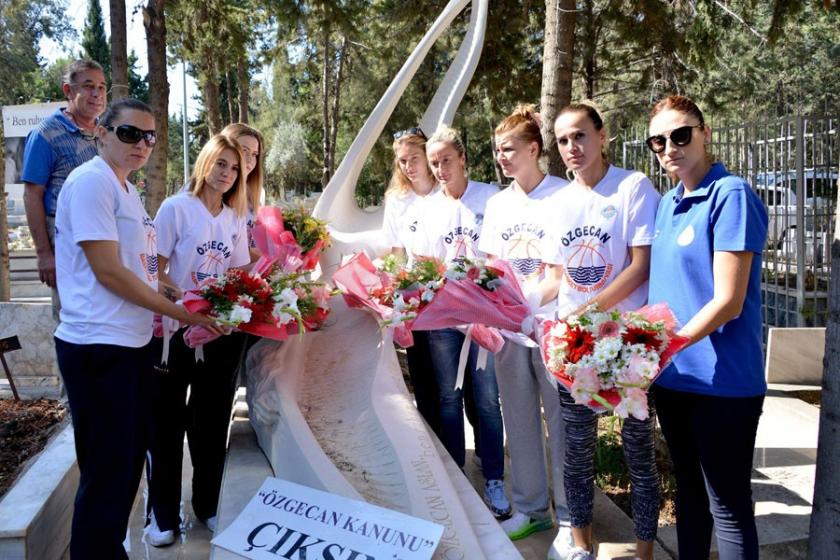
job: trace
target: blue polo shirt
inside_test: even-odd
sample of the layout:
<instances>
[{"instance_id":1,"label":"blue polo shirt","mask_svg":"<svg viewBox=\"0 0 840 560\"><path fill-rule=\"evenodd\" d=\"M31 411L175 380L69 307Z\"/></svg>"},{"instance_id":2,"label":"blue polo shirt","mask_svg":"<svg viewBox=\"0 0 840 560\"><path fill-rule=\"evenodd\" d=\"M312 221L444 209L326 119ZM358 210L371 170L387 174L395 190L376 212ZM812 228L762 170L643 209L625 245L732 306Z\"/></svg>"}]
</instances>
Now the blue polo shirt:
<instances>
[{"instance_id":1,"label":"blue polo shirt","mask_svg":"<svg viewBox=\"0 0 840 560\"><path fill-rule=\"evenodd\" d=\"M56 212L58 195L65 180L72 170L97 155L97 149L94 140L83 137L81 130L64 115L64 109L59 109L44 120L28 135L25 147L21 181L45 186L44 199L45 213L49 216L55 216Z\"/></svg>"},{"instance_id":2,"label":"blue polo shirt","mask_svg":"<svg viewBox=\"0 0 840 560\"><path fill-rule=\"evenodd\" d=\"M766 390L762 350L762 326L760 286L762 253L767 237L768 218L764 205L743 179L729 174L722 164L716 163L695 190L687 193L681 183L664 196L657 211L654 240L652 245L649 296L649 303L666 302L681 324L685 324L713 298L713 256L716 251L753 251L748 285L742 313L709 335L676 355L655 383L669 389L725 397L745 397L763 394Z\"/></svg>"}]
</instances>

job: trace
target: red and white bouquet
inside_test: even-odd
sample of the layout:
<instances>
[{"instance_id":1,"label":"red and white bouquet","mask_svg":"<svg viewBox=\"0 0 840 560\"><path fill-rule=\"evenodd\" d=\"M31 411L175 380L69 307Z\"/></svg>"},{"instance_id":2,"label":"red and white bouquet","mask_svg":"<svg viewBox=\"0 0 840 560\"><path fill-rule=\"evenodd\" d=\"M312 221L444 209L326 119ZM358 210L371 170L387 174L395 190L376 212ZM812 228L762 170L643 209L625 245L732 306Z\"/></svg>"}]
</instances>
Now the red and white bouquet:
<instances>
[{"instance_id":1,"label":"red and white bouquet","mask_svg":"<svg viewBox=\"0 0 840 560\"><path fill-rule=\"evenodd\" d=\"M220 324L259 336L276 340L285 340L291 333L319 329L329 313L328 300L331 292L321 283L307 280L303 273L287 273L278 267L273 273L266 278L237 269L229 269L223 277L207 279L200 289L187 292L184 298L184 306L192 312L204 313L215 317ZM193 348L214 339L218 336L199 326L192 326L184 334L186 344Z\"/></svg>"},{"instance_id":2,"label":"red and white bouquet","mask_svg":"<svg viewBox=\"0 0 840 560\"><path fill-rule=\"evenodd\" d=\"M604 312L590 307L582 313L559 320L545 321L542 326L541 346L546 367L570 392L576 403L586 405L596 411L610 410L622 418L632 417L645 420L648 416L647 390L674 354L688 344L688 339L675 334L676 319L666 304L656 304L634 311L623 312L613 311Z\"/></svg>"},{"instance_id":3,"label":"red and white bouquet","mask_svg":"<svg viewBox=\"0 0 840 560\"><path fill-rule=\"evenodd\" d=\"M456 261L447 266L437 259L420 258L410 267L402 266L391 257L375 265L365 254L361 253L354 256L334 273L333 280L351 307L366 308L374 312L381 326L393 329L395 342L405 347L413 345L411 330L431 330L469 325L469 336L491 352L497 352L505 342L496 329L520 331L531 315L529 306L509 265L504 260L486 261L482 259Z\"/></svg>"}]
</instances>

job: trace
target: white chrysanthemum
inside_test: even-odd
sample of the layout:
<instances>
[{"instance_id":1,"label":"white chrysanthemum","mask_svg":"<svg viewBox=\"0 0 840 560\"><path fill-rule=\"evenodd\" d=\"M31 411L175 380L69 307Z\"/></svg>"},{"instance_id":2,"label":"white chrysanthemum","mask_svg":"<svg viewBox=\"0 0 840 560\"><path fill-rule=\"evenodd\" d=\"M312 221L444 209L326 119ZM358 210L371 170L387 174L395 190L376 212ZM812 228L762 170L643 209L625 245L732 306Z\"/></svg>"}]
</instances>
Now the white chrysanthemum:
<instances>
[{"instance_id":1,"label":"white chrysanthemum","mask_svg":"<svg viewBox=\"0 0 840 560\"><path fill-rule=\"evenodd\" d=\"M253 297L249 295L245 294L241 294L238 298L237 302L242 305L247 304L253 303Z\"/></svg>"},{"instance_id":2,"label":"white chrysanthemum","mask_svg":"<svg viewBox=\"0 0 840 560\"><path fill-rule=\"evenodd\" d=\"M247 323L251 318L252 314L252 310L246 307L240 306L242 305L235 304L232 309L230 313L229 317L229 321L235 324Z\"/></svg>"},{"instance_id":3,"label":"white chrysanthemum","mask_svg":"<svg viewBox=\"0 0 840 560\"><path fill-rule=\"evenodd\" d=\"M617 358L622 350L622 340L618 337L608 337L600 339L595 343L592 355L598 365L598 369L604 369L607 363Z\"/></svg>"},{"instance_id":4,"label":"white chrysanthemum","mask_svg":"<svg viewBox=\"0 0 840 560\"><path fill-rule=\"evenodd\" d=\"M275 320L277 325L283 325L288 323L294 320L296 318L288 312L288 308L282 303L275 303L275 304L272 310L272 316Z\"/></svg>"},{"instance_id":5,"label":"white chrysanthemum","mask_svg":"<svg viewBox=\"0 0 840 560\"><path fill-rule=\"evenodd\" d=\"M431 289L427 289L422 292L421 299L424 302L431 302L432 300L435 296L435 292Z\"/></svg>"}]
</instances>

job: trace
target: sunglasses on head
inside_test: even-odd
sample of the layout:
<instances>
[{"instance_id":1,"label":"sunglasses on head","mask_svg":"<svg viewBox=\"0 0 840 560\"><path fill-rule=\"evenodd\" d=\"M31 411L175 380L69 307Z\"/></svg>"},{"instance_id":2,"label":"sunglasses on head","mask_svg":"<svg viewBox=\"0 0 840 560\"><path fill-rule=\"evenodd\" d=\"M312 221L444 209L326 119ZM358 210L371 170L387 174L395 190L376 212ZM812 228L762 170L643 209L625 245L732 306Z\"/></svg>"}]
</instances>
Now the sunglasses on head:
<instances>
[{"instance_id":1,"label":"sunglasses on head","mask_svg":"<svg viewBox=\"0 0 840 560\"><path fill-rule=\"evenodd\" d=\"M398 140L404 136L411 135L416 135L420 136L424 139L427 139L427 137L420 127L414 127L407 129L394 133L393 136L394 140Z\"/></svg>"},{"instance_id":2,"label":"sunglasses on head","mask_svg":"<svg viewBox=\"0 0 840 560\"><path fill-rule=\"evenodd\" d=\"M666 148L666 143L669 138L673 145L681 147L688 145L691 142L693 129L698 128L702 129L705 125L701 124L699 125L688 125L672 130L669 135L654 135L647 138L645 142L651 151L658 154L663 152Z\"/></svg>"},{"instance_id":3,"label":"sunglasses on head","mask_svg":"<svg viewBox=\"0 0 840 560\"><path fill-rule=\"evenodd\" d=\"M148 147L153 147L156 142L156 132L153 130L142 130L132 125L124 124L117 126L104 126L105 130L113 131L121 142L129 144L137 144L142 138Z\"/></svg>"}]
</instances>

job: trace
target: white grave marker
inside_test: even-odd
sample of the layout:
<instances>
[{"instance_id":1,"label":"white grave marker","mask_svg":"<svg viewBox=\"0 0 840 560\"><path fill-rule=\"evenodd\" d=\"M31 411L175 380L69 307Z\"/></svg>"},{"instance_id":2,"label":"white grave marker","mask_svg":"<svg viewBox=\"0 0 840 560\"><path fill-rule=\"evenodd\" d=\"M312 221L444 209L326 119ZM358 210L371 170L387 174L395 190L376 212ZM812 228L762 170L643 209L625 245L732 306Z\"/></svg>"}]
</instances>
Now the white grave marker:
<instances>
[{"instance_id":1,"label":"white grave marker","mask_svg":"<svg viewBox=\"0 0 840 560\"><path fill-rule=\"evenodd\" d=\"M426 520L268 476L260 489L230 526L212 540L213 544L250 559L327 560L430 560L443 533L444 527Z\"/></svg>"}]
</instances>

